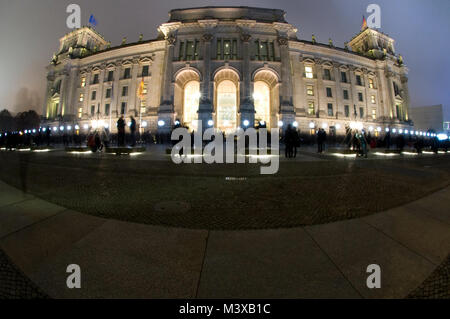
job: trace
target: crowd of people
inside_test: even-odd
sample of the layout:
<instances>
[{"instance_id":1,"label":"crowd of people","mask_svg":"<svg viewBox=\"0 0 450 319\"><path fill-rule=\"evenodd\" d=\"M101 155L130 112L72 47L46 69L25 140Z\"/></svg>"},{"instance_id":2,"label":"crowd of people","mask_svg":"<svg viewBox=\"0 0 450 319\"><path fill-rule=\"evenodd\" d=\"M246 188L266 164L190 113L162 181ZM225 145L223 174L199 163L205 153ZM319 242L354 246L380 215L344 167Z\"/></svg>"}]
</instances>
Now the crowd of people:
<instances>
[{"instance_id":1,"label":"crowd of people","mask_svg":"<svg viewBox=\"0 0 450 319\"><path fill-rule=\"evenodd\" d=\"M22 146L28 147L33 146L46 146L62 144L67 147L72 145L80 147L85 145L95 152L113 145L120 147L153 144L166 144L171 142L170 133L159 134L148 131L142 133L137 132L137 122L131 115L128 125L122 115L117 122L117 134L112 134L109 129L102 126L89 131L77 130L53 130L49 127L17 132L3 132L0 136L0 147L8 149L12 149ZM421 153L423 149L428 149L437 153L439 148L448 149L449 141L439 141L437 137L430 137L425 135L407 134L392 134L389 130L383 136L362 130L353 129L346 127L345 136L337 136L331 129L328 135L324 128L319 128L313 136L310 132L303 133L290 123L282 133L280 141L285 145L285 158L296 158L300 145L309 146L317 144L317 153L323 153L327 147L344 147L356 151L358 156L367 157L369 149L382 148L389 149L393 147L401 151L407 147ZM178 120L174 129L182 126Z\"/></svg>"}]
</instances>

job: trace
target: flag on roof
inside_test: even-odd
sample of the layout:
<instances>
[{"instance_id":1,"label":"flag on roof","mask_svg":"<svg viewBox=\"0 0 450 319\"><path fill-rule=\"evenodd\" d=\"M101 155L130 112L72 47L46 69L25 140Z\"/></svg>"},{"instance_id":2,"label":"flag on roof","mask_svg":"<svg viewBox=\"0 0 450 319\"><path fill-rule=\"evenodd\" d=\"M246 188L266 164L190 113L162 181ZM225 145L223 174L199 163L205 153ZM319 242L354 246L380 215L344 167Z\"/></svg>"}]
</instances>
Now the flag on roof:
<instances>
[{"instance_id":1,"label":"flag on roof","mask_svg":"<svg viewBox=\"0 0 450 319\"><path fill-rule=\"evenodd\" d=\"M363 15L362 28L361 26L361 31L363 31L368 28L367 22L364 16Z\"/></svg>"},{"instance_id":2,"label":"flag on roof","mask_svg":"<svg viewBox=\"0 0 450 319\"><path fill-rule=\"evenodd\" d=\"M97 22L93 14L92 13L89 19L89 24L94 25L92 26L97 26Z\"/></svg>"}]
</instances>

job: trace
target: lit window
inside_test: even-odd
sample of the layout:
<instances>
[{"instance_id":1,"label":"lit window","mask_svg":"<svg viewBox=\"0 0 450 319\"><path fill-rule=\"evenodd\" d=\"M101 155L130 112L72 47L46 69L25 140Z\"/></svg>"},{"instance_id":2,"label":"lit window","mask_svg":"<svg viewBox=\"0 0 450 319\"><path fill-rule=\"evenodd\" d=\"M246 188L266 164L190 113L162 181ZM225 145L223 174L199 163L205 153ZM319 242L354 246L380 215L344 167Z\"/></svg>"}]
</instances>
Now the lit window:
<instances>
[{"instance_id":1,"label":"lit window","mask_svg":"<svg viewBox=\"0 0 450 319\"><path fill-rule=\"evenodd\" d=\"M376 111L374 108L372 111L372 119L375 120L376 120Z\"/></svg>"},{"instance_id":2,"label":"lit window","mask_svg":"<svg viewBox=\"0 0 450 319\"><path fill-rule=\"evenodd\" d=\"M376 103L376 100L375 95L371 95L371 103L374 104Z\"/></svg>"},{"instance_id":3,"label":"lit window","mask_svg":"<svg viewBox=\"0 0 450 319\"><path fill-rule=\"evenodd\" d=\"M369 78L369 88L373 89L374 88L375 88L374 84L374 80L371 78Z\"/></svg>"},{"instance_id":4,"label":"lit window","mask_svg":"<svg viewBox=\"0 0 450 319\"><path fill-rule=\"evenodd\" d=\"M146 113L146 101L144 98L142 101L141 99L140 110L141 114Z\"/></svg>"},{"instance_id":5,"label":"lit window","mask_svg":"<svg viewBox=\"0 0 450 319\"><path fill-rule=\"evenodd\" d=\"M143 92L144 95L148 93L148 84L146 83L144 83Z\"/></svg>"},{"instance_id":6,"label":"lit window","mask_svg":"<svg viewBox=\"0 0 450 319\"><path fill-rule=\"evenodd\" d=\"M270 88L265 82L261 81L257 81L254 85L254 91L253 98L254 96L255 114L255 122L264 122L268 126L270 126Z\"/></svg>"},{"instance_id":7,"label":"lit window","mask_svg":"<svg viewBox=\"0 0 450 319\"><path fill-rule=\"evenodd\" d=\"M307 88L307 95L310 96L314 96L314 87L312 85L308 85Z\"/></svg>"},{"instance_id":8,"label":"lit window","mask_svg":"<svg viewBox=\"0 0 450 319\"><path fill-rule=\"evenodd\" d=\"M83 102L84 100L84 95L85 94L81 93L79 99L80 102Z\"/></svg>"},{"instance_id":9,"label":"lit window","mask_svg":"<svg viewBox=\"0 0 450 319\"><path fill-rule=\"evenodd\" d=\"M198 112L200 96L200 83L197 81L190 81L185 85L184 90L184 117L183 119L185 124L191 129L197 130L193 121L198 119Z\"/></svg>"},{"instance_id":10,"label":"lit window","mask_svg":"<svg viewBox=\"0 0 450 319\"><path fill-rule=\"evenodd\" d=\"M83 113L83 109L81 106L78 110L78 118L82 118Z\"/></svg>"},{"instance_id":11,"label":"lit window","mask_svg":"<svg viewBox=\"0 0 450 319\"><path fill-rule=\"evenodd\" d=\"M311 66L305 66L305 74L306 78L311 78L312 80L313 76L313 70Z\"/></svg>"},{"instance_id":12,"label":"lit window","mask_svg":"<svg viewBox=\"0 0 450 319\"><path fill-rule=\"evenodd\" d=\"M85 87L86 85L86 79L87 78L83 77L81 79L81 87Z\"/></svg>"},{"instance_id":13,"label":"lit window","mask_svg":"<svg viewBox=\"0 0 450 319\"><path fill-rule=\"evenodd\" d=\"M315 110L314 103L313 101L309 101L308 104L308 115L315 115Z\"/></svg>"}]
</instances>

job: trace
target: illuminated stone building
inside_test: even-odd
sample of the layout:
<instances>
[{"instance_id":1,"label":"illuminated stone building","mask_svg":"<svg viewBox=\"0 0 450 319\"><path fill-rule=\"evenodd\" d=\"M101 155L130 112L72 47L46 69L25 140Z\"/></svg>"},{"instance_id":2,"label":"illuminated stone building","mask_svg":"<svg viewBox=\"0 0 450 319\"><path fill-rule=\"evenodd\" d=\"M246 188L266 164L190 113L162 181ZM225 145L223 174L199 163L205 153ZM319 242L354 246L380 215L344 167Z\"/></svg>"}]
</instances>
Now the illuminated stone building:
<instances>
[{"instance_id":1,"label":"illuminated stone building","mask_svg":"<svg viewBox=\"0 0 450 319\"><path fill-rule=\"evenodd\" d=\"M285 21L285 12L281 10L244 7L205 7L172 10L169 15L169 21L159 26L157 39L145 41L141 36L138 42L112 47L103 37L90 27L75 30L61 38L59 51L55 54L48 68L47 85L44 114L49 125L88 128L102 125L115 131L115 123L120 115L135 117L143 129L153 131L169 131L177 121L195 130L193 120L200 119L204 127L213 126L228 132L240 127L250 127L264 123L269 128L284 127L291 123L305 133L319 127L342 134L347 124L381 133L387 127L406 127L410 126L407 70L400 56L395 53L394 40L381 32L365 27L342 48L335 47L331 41L325 44L297 39L297 28Z\"/></svg>"}]
</instances>

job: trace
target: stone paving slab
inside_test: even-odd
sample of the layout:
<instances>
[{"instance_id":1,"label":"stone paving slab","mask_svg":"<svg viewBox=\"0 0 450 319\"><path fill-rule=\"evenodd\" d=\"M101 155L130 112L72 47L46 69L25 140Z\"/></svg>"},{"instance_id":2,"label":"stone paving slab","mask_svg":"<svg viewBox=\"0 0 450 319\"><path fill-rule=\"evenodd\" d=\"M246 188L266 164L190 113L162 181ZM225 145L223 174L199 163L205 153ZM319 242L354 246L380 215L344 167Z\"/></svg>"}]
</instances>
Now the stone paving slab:
<instances>
[{"instance_id":1,"label":"stone paving slab","mask_svg":"<svg viewBox=\"0 0 450 319\"><path fill-rule=\"evenodd\" d=\"M61 213L46 219L0 240L0 246L10 257L25 273L32 273L44 260L69 247L92 231L107 221L100 218L71 211L66 210Z\"/></svg>"},{"instance_id":2,"label":"stone paving slab","mask_svg":"<svg viewBox=\"0 0 450 319\"><path fill-rule=\"evenodd\" d=\"M9 205L26 200L33 198L33 196L28 194L26 194L16 188L10 186L5 183L0 181L0 207L6 206Z\"/></svg>"},{"instance_id":3,"label":"stone paving slab","mask_svg":"<svg viewBox=\"0 0 450 319\"><path fill-rule=\"evenodd\" d=\"M28 199L30 200L20 201L18 203L0 207L0 239L10 234L40 221L48 218L66 209L39 199Z\"/></svg>"},{"instance_id":4,"label":"stone paving slab","mask_svg":"<svg viewBox=\"0 0 450 319\"><path fill-rule=\"evenodd\" d=\"M423 213L424 212L416 207L412 208L399 207L385 212L382 214L376 214L360 219L368 223L408 248L424 257L436 265L446 258L450 250L450 226Z\"/></svg>"},{"instance_id":5,"label":"stone paving slab","mask_svg":"<svg viewBox=\"0 0 450 319\"><path fill-rule=\"evenodd\" d=\"M402 298L415 288L437 267L424 258L410 250L361 220L348 220L329 224L304 227L308 232L359 292L366 298ZM378 264L381 268L381 289L367 289L366 280L369 275L366 270L369 264Z\"/></svg>"},{"instance_id":6,"label":"stone paving slab","mask_svg":"<svg viewBox=\"0 0 450 319\"><path fill-rule=\"evenodd\" d=\"M115 221L110 220L72 246L69 250L48 259L34 272L28 274L32 280L52 297L65 298L195 298L206 243L207 231L199 231L151 226ZM82 288L70 290L66 286L67 273L65 268L70 264L78 264L81 268L81 282Z\"/></svg>"},{"instance_id":7,"label":"stone paving slab","mask_svg":"<svg viewBox=\"0 0 450 319\"><path fill-rule=\"evenodd\" d=\"M450 225L450 187L447 188L431 195L426 197L403 206L404 208L416 211L420 211L427 215L447 224Z\"/></svg>"},{"instance_id":8,"label":"stone paving slab","mask_svg":"<svg viewBox=\"0 0 450 319\"><path fill-rule=\"evenodd\" d=\"M198 298L343 298L357 298L361 297L339 271L302 228L256 231L210 231L207 250L199 288Z\"/></svg>"}]
</instances>

